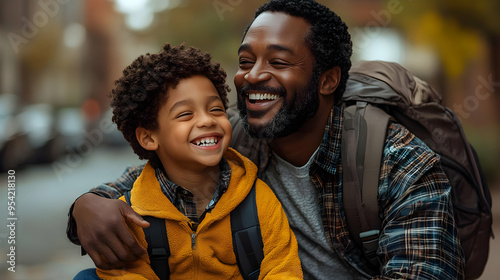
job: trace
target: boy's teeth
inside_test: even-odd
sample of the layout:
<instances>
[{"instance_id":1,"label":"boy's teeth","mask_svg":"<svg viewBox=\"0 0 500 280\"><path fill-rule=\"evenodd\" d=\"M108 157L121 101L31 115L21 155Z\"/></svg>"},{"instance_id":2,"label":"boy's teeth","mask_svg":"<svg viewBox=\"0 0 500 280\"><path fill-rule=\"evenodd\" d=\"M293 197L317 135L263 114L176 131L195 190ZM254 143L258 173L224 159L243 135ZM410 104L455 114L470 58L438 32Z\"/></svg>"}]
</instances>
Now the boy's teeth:
<instances>
[{"instance_id":1,"label":"boy's teeth","mask_svg":"<svg viewBox=\"0 0 500 280\"><path fill-rule=\"evenodd\" d=\"M214 145L218 143L218 138L214 137L208 137L196 141L196 145L201 146L210 146Z\"/></svg>"},{"instance_id":2,"label":"boy's teeth","mask_svg":"<svg viewBox=\"0 0 500 280\"><path fill-rule=\"evenodd\" d=\"M250 93L249 95L249 99L252 100L274 100L278 99L279 96L277 94L261 93Z\"/></svg>"}]
</instances>

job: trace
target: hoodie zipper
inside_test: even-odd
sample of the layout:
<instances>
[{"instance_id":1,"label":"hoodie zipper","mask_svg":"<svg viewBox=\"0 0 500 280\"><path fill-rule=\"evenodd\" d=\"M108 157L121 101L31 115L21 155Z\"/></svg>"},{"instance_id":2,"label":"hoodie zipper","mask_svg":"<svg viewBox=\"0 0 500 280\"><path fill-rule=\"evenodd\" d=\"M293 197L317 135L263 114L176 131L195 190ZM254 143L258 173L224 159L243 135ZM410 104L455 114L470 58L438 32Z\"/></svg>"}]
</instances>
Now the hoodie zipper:
<instances>
[{"instance_id":1,"label":"hoodie zipper","mask_svg":"<svg viewBox=\"0 0 500 280\"><path fill-rule=\"evenodd\" d=\"M191 245L193 251L195 250L195 246L196 246L195 242L196 234L194 231L191 236L191 243L192 247Z\"/></svg>"},{"instance_id":2,"label":"hoodie zipper","mask_svg":"<svg viewBox=\"0 0 500 280\"><path fill-rule=\"evenodd\" d=\"M194 268L193 267L194 275L194 279L196 279L198 278L198 274L197 272L199 268L199 258L198 253L196 247L196 236L197 226L192 222L190 222L189 225L191 229L192 233L191 234L191 244L193 260L193 264Z\"/></svg>"}]
</instances>

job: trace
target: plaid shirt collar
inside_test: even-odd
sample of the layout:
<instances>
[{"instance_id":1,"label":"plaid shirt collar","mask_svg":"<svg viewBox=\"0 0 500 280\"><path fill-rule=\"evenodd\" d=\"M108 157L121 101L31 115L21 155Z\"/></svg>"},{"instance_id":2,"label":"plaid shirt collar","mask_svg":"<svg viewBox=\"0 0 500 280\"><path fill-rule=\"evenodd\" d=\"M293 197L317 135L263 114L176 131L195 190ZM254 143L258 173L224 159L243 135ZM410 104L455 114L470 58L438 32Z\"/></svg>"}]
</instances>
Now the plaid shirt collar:
<instances>
[{"instance_id":1,"label":"plaid shirt collar","mask_svg":"<svg viewBox=\"0 0 500 280\"><path fill-rule=\"evenodd\" d=\"M196 202L194 199L194 195L188 190L181 186L174 183L169 180L163 168L156 168L155 171L158 182L159 181L162 191L177 209L196 224L198 224L203 220L204 215L198 218L196 210ZM222 159L219 165L221 171L220 173L219 184L215 191L212 199L206 207L205 212L210 212L215 206L227 189L228 188L231 175L231 170L229 164L225 158Z\"/></svg>"},{"instance_id":2,"label":"plaid shirt collar","mask_svg":"<svg viewBox=\"0 0 500 280\"><path fill-rule=\"evenodd\" d=\"M336 174L340 158L341 140L341 131L343 120L343 107L335 106L331 109L327 125L326 124L324 135L314 162L317 165L325 171L331 174ZM276 161L274 157L268 141L264 140L259 142L260 150L259 148L260 154L258 158L259 175L263 174L266 169L273 165L275 166Z\"/></svg>"},{"instance_id":3,"label":"plaid shirt collar","mask_svg":"<svg viewBox=\"0 0 500 280\"><path fill-rule=\"evenodd\" d=\"M339 163L340 159L341 141L341 135L343 120L343 107L334 106L331 110L328 122L325 128L325 131L322 142L319 149L315 162L322 169L332 175L337 173Z\"/></svg>"}]
</instances>

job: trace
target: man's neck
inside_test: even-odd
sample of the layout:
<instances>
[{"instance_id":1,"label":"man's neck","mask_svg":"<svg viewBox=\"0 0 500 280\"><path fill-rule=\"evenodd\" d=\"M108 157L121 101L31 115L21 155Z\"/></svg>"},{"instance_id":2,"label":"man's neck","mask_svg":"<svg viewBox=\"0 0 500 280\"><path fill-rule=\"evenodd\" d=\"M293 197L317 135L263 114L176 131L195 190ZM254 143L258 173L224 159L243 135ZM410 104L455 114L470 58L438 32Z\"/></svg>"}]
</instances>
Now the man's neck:
<instances>
[{"instance_id":1,"label":"man's neck","mask_svg":"<svg viewBox=\"0 0 500 280\"><path fill-rule=\"evenodd\" d=\"M304 166L320 145L322 141L330 112L326 110L318 110L317 114L303 125L295 132L288 136L272 140L270 146L277 155L285 160L295 166Z\"/></svg>"}]
</instances>

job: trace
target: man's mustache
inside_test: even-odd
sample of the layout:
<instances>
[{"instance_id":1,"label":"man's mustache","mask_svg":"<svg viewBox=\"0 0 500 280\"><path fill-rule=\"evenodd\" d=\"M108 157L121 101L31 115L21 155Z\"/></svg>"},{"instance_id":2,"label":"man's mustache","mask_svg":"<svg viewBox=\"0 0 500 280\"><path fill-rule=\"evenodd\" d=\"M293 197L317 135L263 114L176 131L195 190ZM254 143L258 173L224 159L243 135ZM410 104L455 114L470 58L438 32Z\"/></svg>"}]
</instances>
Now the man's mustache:
<instances>
[{"instance_id":1,"label":"man's mustache","mask_svg":"<svg viewBox=\"0 0 500 280\"><path fill-rule=\"evenodd\" d=\"M278 95L284 96L286 95L286 91L284 87L276 88L264 85L254 84L245 84L240 90L240 94L244 96L248 90L249 91L260 92L271 93L280 94Z\"/></svg>"}]
</instances>

